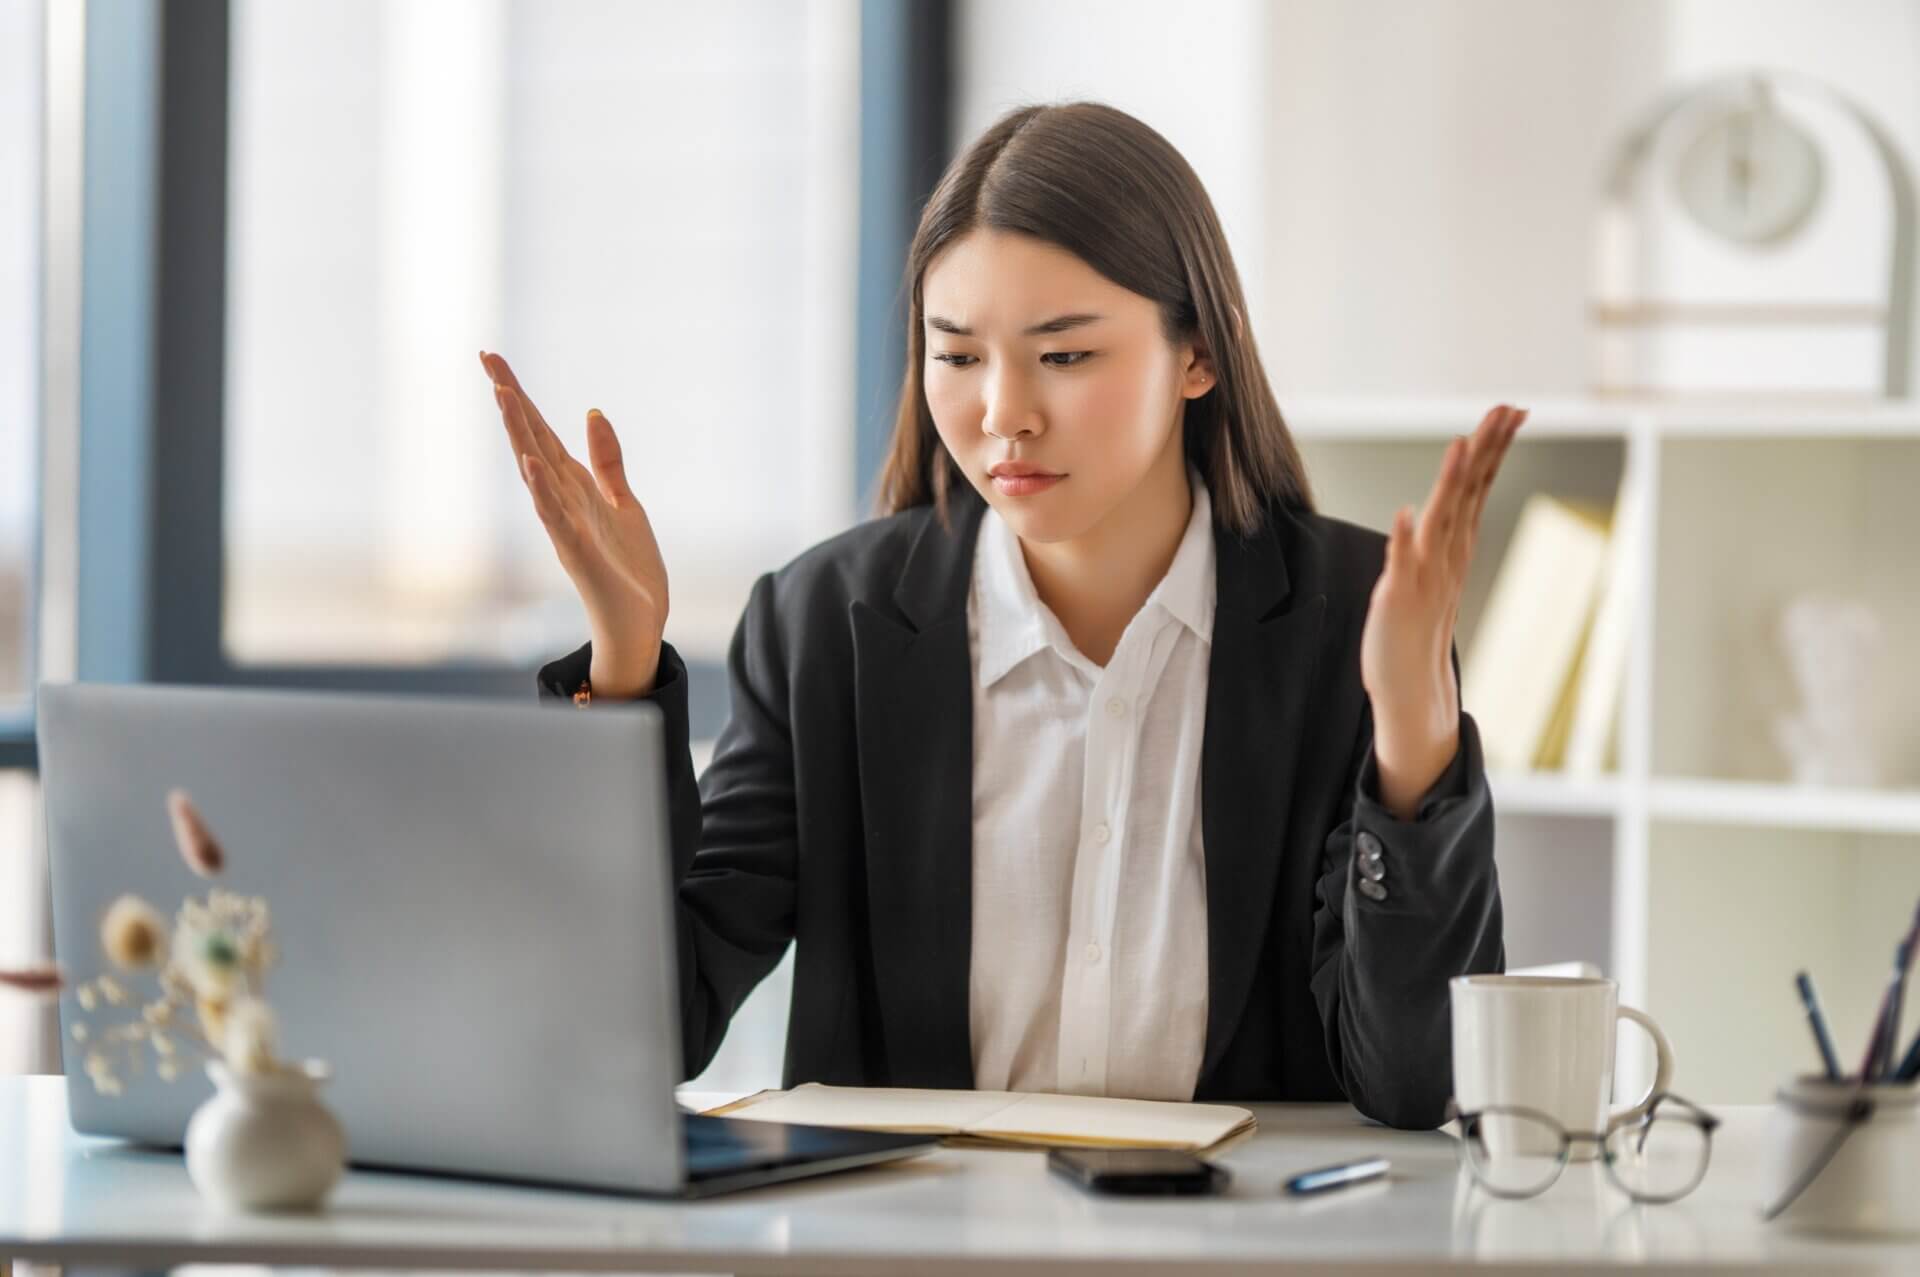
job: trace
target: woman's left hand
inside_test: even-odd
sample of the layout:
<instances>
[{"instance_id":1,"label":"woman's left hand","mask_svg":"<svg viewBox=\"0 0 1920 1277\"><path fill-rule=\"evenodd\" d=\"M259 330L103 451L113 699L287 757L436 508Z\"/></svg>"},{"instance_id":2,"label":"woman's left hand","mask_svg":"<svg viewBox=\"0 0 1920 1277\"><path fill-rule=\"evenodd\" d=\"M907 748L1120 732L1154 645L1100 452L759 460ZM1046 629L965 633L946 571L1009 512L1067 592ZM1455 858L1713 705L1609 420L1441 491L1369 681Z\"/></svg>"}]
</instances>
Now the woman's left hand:
<instances>
[{"instance_id":1,"label":"woman's left hand","mask_svg":"<svg viewBox=\"0 0 1920 1277\"><path fill-rule=\"evenodd\" d=\"M1526 417L1526 411L1502 405L1490 410L1471 437L1456 436L1448 446L1440 471L1416 524L1411 506L1399 509L1390 533L1385 564L1371 595L1362 638L1362 679L1371 703L1382 800L1401 819L1411 819L1419 800L1446 769L1458 749L1460 695L1451 660L1455 622L1486 498L1511 440Z\"/></svg>"}]
</instances>

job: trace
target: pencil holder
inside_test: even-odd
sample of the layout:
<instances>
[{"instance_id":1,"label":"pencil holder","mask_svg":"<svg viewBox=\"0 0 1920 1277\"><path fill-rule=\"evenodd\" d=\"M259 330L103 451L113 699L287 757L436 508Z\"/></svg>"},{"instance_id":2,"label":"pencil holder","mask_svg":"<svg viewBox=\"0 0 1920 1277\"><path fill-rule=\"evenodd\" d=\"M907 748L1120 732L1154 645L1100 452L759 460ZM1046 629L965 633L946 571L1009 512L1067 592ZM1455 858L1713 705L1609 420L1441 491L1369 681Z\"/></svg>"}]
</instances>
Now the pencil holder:
<instances>
[{"instance_id":1,"label":"pencil holder","mask_svg":"<svg viewBox=\"0 0 1920 1277\"><path fill-rule=\"evenodd\" d=\"M1769 1126L1762 1207L1764 1217L1797 1231L1866 1236L1920 1235L1920 1196L1912 1188L1920 1179L1920 1087L1899 1083L1863 1085L1804 1074L1783 1084L1777 1091Z\"/></svg>"}]
</instances>

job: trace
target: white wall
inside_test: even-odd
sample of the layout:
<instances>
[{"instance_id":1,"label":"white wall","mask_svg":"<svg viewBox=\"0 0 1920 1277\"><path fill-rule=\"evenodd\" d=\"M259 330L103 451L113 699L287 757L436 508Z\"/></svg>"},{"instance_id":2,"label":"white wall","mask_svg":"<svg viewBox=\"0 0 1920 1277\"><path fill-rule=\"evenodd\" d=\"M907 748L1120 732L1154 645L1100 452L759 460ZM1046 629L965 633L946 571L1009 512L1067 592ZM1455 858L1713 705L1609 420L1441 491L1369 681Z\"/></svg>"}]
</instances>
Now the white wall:
<instances>
[{"instance_id":1,"label":"white wall","mask_svg":"<svg viewBox=\"0 0 1920 1277\"><path fill-rule=\"evenodd\" d=\"M1057 0L1038 5L1020 0L973 0L958 7L954 148L957 152L1007 110L1025 104L1091 98L1133 113L1161 133L1186 157L1208 190L1246 287L1254 293L1268 269L1267 190L1262 168L1269 120L1263 102L1263 51L1271 10L1258 0L1219 0L1193 8L1158 3Z\"/></svg>"},{"instance_id":2,"label":"white wall","mask_svg":"<svg viewBox=\"0 0 1920 1277\"><path fill-rule=\"evenodd\" d=\"M1798 71L1840 86L1883 121L1910 155L1920 151L1920 7L1907 0L1864 0L1840 10L1808 0L1583 0L1553 4L1529 0L1297 0L1271 5L1235 1L1177 9L1143 0L1022 4L1014 0L977 0L961 7L957 146L1015 102L1093 96L1135 113L1181 148L1209 188L1250 295L1256 336L1280 392L1530 395L1584 392L1594 371L1588 307L1599 184L1622 129L1669 87L1754 63ZM1853 250L1836 265L1822 244L1786 283L1853 297L1877 284L1879 239L1862 201L1879 195L1844 171L1815 231L1839 229ZM1697 234L1657 253L1654 282L1713 288L1727 281L1717 248ZM1860 366L1857 342L1824 361L1835 377Z\"/></svg>"}]
</instances>

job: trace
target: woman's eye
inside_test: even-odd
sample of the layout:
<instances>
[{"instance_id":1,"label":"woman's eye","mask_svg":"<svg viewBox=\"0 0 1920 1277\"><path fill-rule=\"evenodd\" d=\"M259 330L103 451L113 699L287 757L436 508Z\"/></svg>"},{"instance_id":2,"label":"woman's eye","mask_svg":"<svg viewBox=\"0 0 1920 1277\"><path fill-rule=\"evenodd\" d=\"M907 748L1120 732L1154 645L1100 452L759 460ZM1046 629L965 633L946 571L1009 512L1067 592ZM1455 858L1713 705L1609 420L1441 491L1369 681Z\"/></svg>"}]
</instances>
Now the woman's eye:
<instances>
[{"instance_id":1,"label":"woman's eye","mask_svg":"<svg viewBox=\"0 0 1920 1277\"><path fill-rule=\"evenodd\" d=\"M1048 364L1053 367L1062 368L1077 366L1091 356L1092 352L1080 351L1078 352L1049 352L1041 356L1042 362L1055 361ZM946 352L933 354L930 358L957 368L968 367L974 360L973 356L959 353Z\"/></svg>"}]
</instances>

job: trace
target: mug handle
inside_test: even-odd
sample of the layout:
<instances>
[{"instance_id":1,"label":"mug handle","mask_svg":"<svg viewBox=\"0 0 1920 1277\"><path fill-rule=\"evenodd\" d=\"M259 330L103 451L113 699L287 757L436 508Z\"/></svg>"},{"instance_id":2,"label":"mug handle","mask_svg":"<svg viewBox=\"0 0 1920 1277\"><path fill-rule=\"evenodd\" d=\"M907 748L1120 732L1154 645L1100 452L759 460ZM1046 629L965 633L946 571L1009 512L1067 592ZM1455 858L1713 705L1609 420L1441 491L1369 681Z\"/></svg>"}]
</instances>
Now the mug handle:
<instances>
[{"instance_id":1,"label":"mug handle","mask_svg":"<svg viewBox=\"0 0 1920 1277\"><path fill-rule=\"evenodd\" d=\"M1641 1119L1651 1108L1655 1096L1665 1091L1670 1084L1674 1063L1672 1049L1663 1032L1653 1020L1642 1011L1627 1005L1617 1005L1616 1010L1617 1019L1632 1021L1644 1029L1651 1039L1656 1051L1655 1076L1647 1092L1631 1106L1610 1115L1607 1128L1609 1132L1627 1123Z\"/></svg>"}]
</instances>

